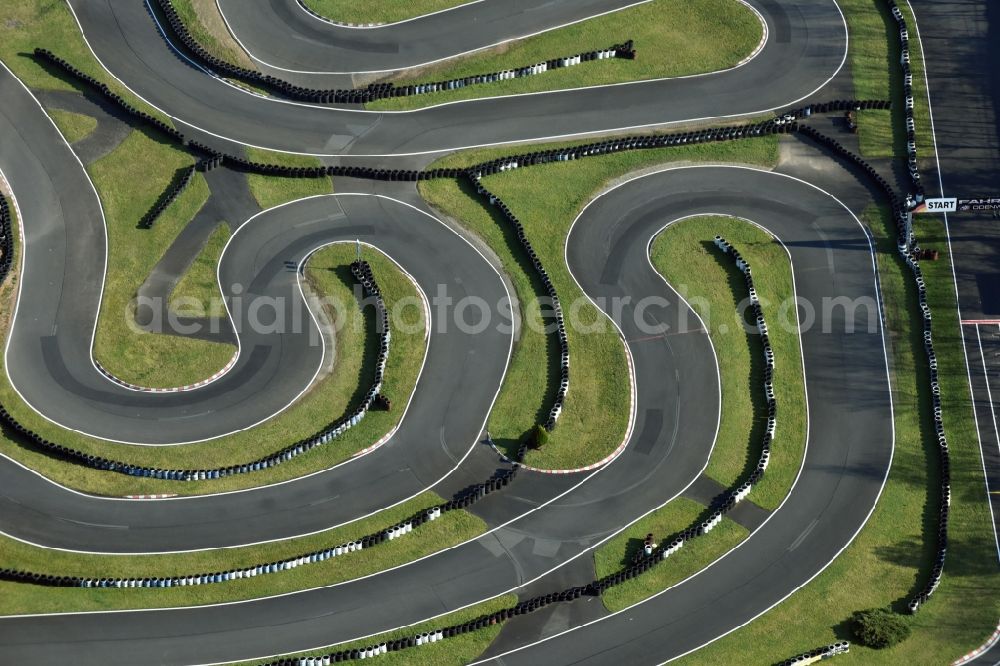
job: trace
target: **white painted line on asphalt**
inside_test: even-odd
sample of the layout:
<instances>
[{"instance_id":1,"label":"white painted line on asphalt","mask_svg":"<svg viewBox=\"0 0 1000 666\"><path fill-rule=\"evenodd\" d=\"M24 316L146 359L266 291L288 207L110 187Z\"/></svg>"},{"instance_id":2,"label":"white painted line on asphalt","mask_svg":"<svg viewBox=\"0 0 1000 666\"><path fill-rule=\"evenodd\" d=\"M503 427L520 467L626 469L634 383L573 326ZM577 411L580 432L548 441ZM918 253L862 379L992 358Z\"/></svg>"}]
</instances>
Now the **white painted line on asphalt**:
<instances>
[{"instance_id":1,"label":"white painted line on asphalt","mask_svg":"<svg viewBox=\"0 0 1000 666\"><path fill-rule=\"evenodd\" d=\"M977 324L975 328L978 347L983 370L987 396L997 444L998 450L1000 450L1000 427L998 424L989 379L989 371L986 364L985 355L982 345L980 333L980 328ZM974 401L972 408L975 411Z\"/></svg>"},{"instance_id":2,"label":"white painted line on asphalt","mask_svg":"<svg viewBox=\"0 0 1000 666\"><path fill-rule=\"evenodd\" d=\"M944 192L943 179L936 136L936 132L929 84L927 60L921 37L916 13L910 1L906 0L908 7L913 18L914 28L918 43L920 48L929 118L934 148L934 155L940 192ZM972 411L975 423L976 435L980 450L980 456L984 479L984 485L987 496L986 503L989 509L998 561L1000 561L1000 537L997 530L996 519L990 498L989 475L986 468L982 439L979 429L978 417L973 405ZM948 256L951 268L957 318L962 321L961 309L950 229L948 214L943 214L948 250ZM968 351L963 337L962 344L967 376L970 400L974 400L974 395Z\"/></svg>"},{"instance_id":3,"label":"white painted line on asphalt","mask_svg":"<svg viewBox=\"0 0 1000 666\"><path fill-rule=\"evenodd\" d=\"M443 9L430 12L413 17L397 21L365 25L359 24L344 23L322 16L311 11L303 4L303 0L294 0L297 7L304 13L311 18L318 21L341 28L361 30L370 30L395 26L424 19L433 16L480 3L486 0L469 0L461 4ZM220 13L222 13L221 7L218 6L219 0L215 0Z\"/></svg>"},{"instance_id":4,"label":"white painted line on asphalt","mask_svg":"<svg viewBox=\"0 0 1000 666\"><path fill-rule=\"evenodd\" d=\"M341 523L310 532L267 540L228 546L223 548L234 548L252 546L309 536L347 525L374 515L382 511L402 504L437 486L458 469L475 448L479 440L478 436L455 466L431 485L393 504L385 506L366 514ZM488 259L465 238L436 217L406 202L382 195L372 195L356 193L314 195L305 199L354 196L359 197L374 196L404 205L439 223L471 247L488 264L500 280L508 299L510 294L500 274ZM252 492L296 482L331 470L358 460L362 456L357 456L326 469L275 483L243 489L203 495L180 496L158 500L171 502L187 500L197 500L207 497ZM203 548L184 550L136 553L127 553L84 551L47 546L17 537L0 530L0 534L29 545L58 551L87 553L114 556L126 556L140 554L167 554L213 550L216 548ZM35 474L49 483L71 493L104 501L150 501L118 497L105 497L88 494L63 485L22 464L0 452L0 456ZM487 418L494 405L502 385L499 384L479 432L485 428ZM503 376L509 368L513 346L513 339L511 335ZM262 211L240 226L232 236L251 220L267 211ZM273 208L278 208L297 203L293 201ZM420 370L421 376L423 372L423 365Z\"/></svg>"},{"instance_id":5,"label":"white painted line on asphalt","mask_svg":"<svg viewBox=\"0 0 1000 666\"><path fill-rule=\"evenodd\" d=\"M344 640L339 642L335 645L362 640L366 638L391 631L399 630L417 624L430 621L456 611L461 610L517 590L534 582L571 562L582 555L595 549L607 541L613 538L636 522L648 515L661 508L680 495L692 484L697 477L696 475L687 486L672 497L659 506L653 508L599 542L568 559L564 562L543 573L531 580L524 582L519 586L492 596L488 598L477 601L458 608L448 610L440 614L427 618L402 626L384 631L379 631L372 634ZM499 526L480 536L468 541L472 541L492 533L532 513L541 509L581 486L594 476L609 468L610 464L593 472L576 484L559 495L520 516L514 518L504 524ZM127 610L109 610L111 611L78 612L47 614L36 614L4 616L0 617L0 622L7 618L26 617L33 617L53 615L81 615L132 612ZM226 602L218 604L206 604L203 606L189 606L180 608L194 608L208 606L224 606L247 603L251 603L265 599L306 593L311 590L300 590L270 597L264 597L255 599L231 602ZM859 225L863 227L857 217L838 199L828 192L806 181L790 176L783 174L774 174L774 175L790 179L804 184L828 195L844 208L855 220ZM448 550L459 547L464 544L457 545L428 555L395 567L361 577L353 580L360 580L405 567ZM792 485L792 489L775 511L771 513L765 521L758 528L759 531L772 517L778 513L796 486L800 477L804 463L804 455L803 460L800 466L799 471ZM878 498L866 517L865 520L848 542L822 569L814 574L809 580L810 580L820 573L833 562L837 555L844 550L857 535L870 517ZM738 548L745 544L752 534L733 549L720 557L704 569L678 583L677 586L696 577L713 566L716 563ZM520 647L505 654L523 649L532 645L549 640L558 636L590 625L601 620L595 620L595 621L584 624L531 644ZM671 167L655 172L657 173L679 169L706 168L712 165L705 165L699 166L676 167ZM619 612L620 613L645 603L652 599L657 597L666 592L672 588L668 588L641 602ZM883 349L886 365L886 370L888 374L888 362L887 353L885 347L885 337L884 330L882 332ZM764 170L752 167L735 167L731 166L727 168L737 168L766 173L772 173ZM322 645L309 648L304 648L300 651L308 651L324 649L333 645ZM805 365L803 357L802 362L803 384L808 395L807 388L807 381L805 375ZM875 269L875 258L871 238L869 237L870 250L872 254L872 264L873 272ZM879 498L888 477L888 468L879 491ZM762 614L779 603L796 591L794 590L777 602L772 606L761 613ZM257 659L267 659L276 657L281 655L265 655L253 658ZM792 273L793 279L793 297L797 298L797 291L795 288L794 269ZM204 664L200 666L217 666L220 664L231 663L233 662L215 662L212 664ZM354 581L344 581L344 582L325 587L336 587L347 584ZM893 422L892 427L893 438L892 439L892 446L894 451L895 437L895 430ZM139 609L139 612L154 612L161 609ZM808 397L806 403L807 409L807 433L809 428L808 403ZM739 628L735 627L729 631L713 640L713 641ZM710 458L711 450L702 471L706 468ZM892 410L892 399L890 390L889 401ZM879 294L880 313L881 311L881 294ZM716 437L718 433L718 419L717 424ZM876 290L878 291L878 284L876 280ZM788 254L788 249L782 244L785 249ZM714 440L712 450L714 450L715 443ZM807 584L810 581L806 581L803 585ZM613 617L617 613L607 617ZM791 257L789 253L789 259L791 262ZM623 183L615 187L620 187ZM800 346L800 355L801 353L801 344ZM324 195L327 196L335 196L333 195ZM483 662L474 662L477 663L485 663ZM751 621L756 618L751 618Z\"/></svg>"},{"instance_id":6,"label":"white painted line on asphalt","mask_svg":"<svg viewBox=\"0 0 1000 666\"><path fill-rule=\"evenodd\" d=\"M804 466L805 454L802 464L789 492L781 503L758 528L732 549L693 575L627 608L508 651L491 658L474 662L470 666L487 663L511 654L603 621L622 613L630 611L705 573L720 561L744 545L779 512L796 487ZM745 622L682 654L672 658L668 662L684 657L716 641L749 624L775 607L806 585L828 568L854 540L867 523L875 509L887 482L895 447L894 405L890 386L888 393L890 409L893 413L892 425L892 439L889 465L887 467L877 496L864 520L848 541L830 560L804 582L789 592L773 604L752 617ZM839 199L832 194L813 184L786 174L774 173L774 175L790 179L804 184L826 194L843 207L865 233L869 243L873 273L877 275L875 251L873 241L856 215ZM884 326L880 326L886 372L888 378L889 366ZM882 309L882 294L877 279L875 285L879 299L880 318L884 323L884 313ZM808 393L804 359L802 359L803 381ZM764 227L761 227L777 239L788 253L788 249L780 239ZM753 167L730 167L759 171L764 171ZM795 280L793 271L793 297L797 300L797 293L794 289ZM809 427L808 402L807 397L807 428ZM674 168L700 168L699 166Z\"/></svg>"},{"instance_id":7,"label":"white painted line on asphalt","mask_svg":"<svg viewBox=\"0 0 1000 666\"><path fill-rule=\"evenodd\" d=\"M845 40L840 62L833 73L815 89L798 98L771 108L727 115L702 117L618 127L612 127L589 131L547 136L524 138L516 140L448 147L407 153L369 154L315 153L280 149L244 142L209 131L165 111L140 95L114 74L100 59L91 46L70 2L68 4L84 40L92 54L105 71L138 98L154 109L171 119L216 138L240 145L290 154L324 157L398 157L428 155L451 152L459 150L536 142L557 141L631 130L658 128L701 121L735 119L768 113L791 106L813 95L830 83L842 69L846 62L849 40L846 19L835 0L831 0L840 15ZM495 98L456 101L409 111L371 111L313 106L331 112L387 115L395 114L418 113L443 106L480 102ZM580 89L562 90L512 95L506 97L522 97L558 94ZM658 81L652 80L593 86L594 89L629 85L639 85ZM311 106L299 103L258 96L263 100L302 106ZM710 73L675 78L692 78L717 74ZM246 94L252 94L244 89L226 84Z\"/></svg>"}]
</instances>

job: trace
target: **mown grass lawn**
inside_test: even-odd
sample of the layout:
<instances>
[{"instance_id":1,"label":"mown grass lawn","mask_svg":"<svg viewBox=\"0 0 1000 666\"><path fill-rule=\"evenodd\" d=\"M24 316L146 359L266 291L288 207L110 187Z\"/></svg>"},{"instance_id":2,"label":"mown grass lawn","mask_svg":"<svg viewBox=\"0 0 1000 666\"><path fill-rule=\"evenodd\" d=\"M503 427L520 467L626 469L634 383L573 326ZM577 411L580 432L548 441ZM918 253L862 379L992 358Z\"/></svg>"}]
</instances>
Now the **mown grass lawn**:
<instances>
[{"instance_id":1,"label":"mown grass lawn","mask_svg":"<svg viewBox=\"0 0 1000 666\"><path fill-rule=\"evenodd\" d=\"M584 297L564 262L564 245L570 227L583 207L607 184L629 172L665 162L706 162L772 165L777 161L777 139L773 136L740 141L630 152L510 171L484 179L484 185L503 199L521 220L564 305ZM624 346L610 323L586 335L570 326L568 332L574 375L563 413L546 448L528 453L527 464L545 468L575 468L601 460L617 448L625 433L629 409L628 377ZM489 429L497 445L513 454L525 432L542 421L558 383L558 346L554 338L528 326L522 326L504 383L489 419ZM538 320L541 312L536 299L543 292L532 267L506 220L498 216L496 210L484 205L467 184L446 180L421 182L420 192L428 202L465 226L473 234L483 239L499 258L516 291L523 321ZM516 151L508 148L476 151L443 158L440 166L467 165ZM578 314L584 325L604 317L587 301Z\"/></svg>"},{"instance_id":2,"label":"mown grass lawn","mask_svg":"<svg viewBox=\"0 0 1000 666\"><path fill-rule=\"evenodd\" d=\"M862 154L871 157L906 157L905 109L902 91L903 75L899 60L900 56L898 27L884 0L837 0L847 20L850 37L849 56L856 99L891 99L894 107L891 111L859 111L859 135ZM918 149L922 146L929 155L933 145L922 58L913 15L906 2L900 2L899 6L908 24Z\"/></svg>"},{"instance_id":3,"label":"mown grass lawn","mask_svg":"<svg viewBox=\"0 0 1000 666\"><path fill-rule=\"evenodd\" d=\"M877 237L878 265L887 318L896 432L894 457L887 484L872 517L855 541L819 576L774 609L747 626L677 662L687 664L722 663L773 663L834 640L852 640L846 624L852 611L889 605L902 612L909 597L922 585L933 561L938 499L937 443L933 435L927 370L922 341L922 326L911 276L896 254L893 227L887 211L873 207L863 216ZM942 222L926 216L917 222L917 235L922 245L941 250L941 261L922 263L934 320L934 338L951 459L952 496L948 552L943 581L932 599L908 620L914 634L893 648L877 651L853 644L849 655L837 657L838 663L879 664L946 664L982 643L995 627L1000 611L1000 580L975 425L972 416L962 343Z\"/></svg>"},{"instance_id":4,"label":"mown grass lawn","mask_svg":"<svg viewBox=\"0 0 1000 666\"><path fill-rule=\"evenodd\" d=\"M342 582L397 566L475 537L487 528L482 520L466 511L453 511L416 529L409 535L363 550L281 572L221 583L193 587L120 589L52 588L12 582L0 582L0 614L11 614L96 611L114 609L159 608L218 603L272 595ZM444 500L428 491L409 501L360 520L310 536L253 546L161 555L106 556L42 549L0 536L0 561L3 567L64 575L119 578L148 576L158 577L222 571L272 562L352 541L395 524Z\"/></svg>"},{"instance_id":5,"label":"mown grass lawn","mask_svg":"<svg viewBox=\"0 0 1000 666\"><path fill-rule=\"evenodd\" d=\"M214 0L170 0L178 15L191 34L209 53L228 62L251 69L258 69L254 62L239 45L230 33Z\"/></svg>"},{"instance_id":6,"label":"mown grass lawn","mask_svg":"<svg viewBox=\"0 0 1000 666\"><path fill-rule=\"evenodd\" d=\"M368 105L371 110L402 110L465 99L553 90L704 73L732 67L751 54L760 42L763 32L760 19L744 5L732 0L702 0L698 2L679 0L653 0L647 3L483 51L391 77L397 85L445 80L517 68L587 51L600 50L632 39L638 52L636 60L612 59L588 62L574 67L561 68L539 75L467 87L457 90L381 100Z\"/></svg>"},{"instance_id":7,"label":"mown grass lawn","mask_svg":"<svg viewBox=\"0 0 1000 666\"><path fill-rule=\"evenodd\" d=\"M806 440L806 413L799 336L777 323L784 320L780 306L793 300L791 266L785 250L770 234L744 221L726 217L696 217L669 226L653 242L651 257L654 267L687 299L706 323L719 361L722 389L722 413L719 432L706 474L727 488L737 485L756 467L767 422L767 409L763 394L764 352L755 328L747 333L736 309L749 297L744 280L732 261L713 246L714 236L721 235L736 247L753 268L754 280L776 358L774 385L779 415L767 476L752 490L749 499L769 510L777 507L787 494L800 467Z\"/></svg>"},{"instance_id":8,"label":"mown grass lawn","mask_svg":"<svg viewBox=\"0 0 1000 666\"><path fill-rule=\"evenodd\" d=\"M315 195L333 193L332 182L330 177L314 178L280 178L249 173L248 179L251 192L263 210L291 201ZM255 148L246 147L247 159L256 162L289 166L307 167L320 166L320 161L316 157L273 152Z\"/></svg>"},{"instance_id":9,"label":"mown grass lawn","mask_svg":"<svg viewBox=\"0 0 1000 666\"><path fill-rule=\"evenodd\" d=\"M473 0L369 0L365 2L358 2L354 0L304 0L304 4L320 15L338 22L359 24L396 22L455 7Z\"/></svg>"},{"instance_id":10,"label":"mown grass lawn","mask_svg":"<svg viewBox=\"0 0 1000 666\"><path fill-rule=\"evenodd\" d=\"M372 309L358 310L349 265L356 255L352 244L334 244L314 254L307 265L306 274L313 292L345 307L326 314L336 326L336 363L331 373L317 382L299 401L277 417L253 429L211 441L177 447L137 447L98 440L60 429L42 418L21 401L6 379L6 374L0 374L0 401L19 421L49 439L92 454L160 468L200 468L225 466L258 458L289 443L308 436L343 415L364 394L373 379L377 349ZM398 424L402 410L414 388L426 350L424 313L408 306L401 310L401 319L392 318L392 348L382 388L398 407L391 412L376 410L334 442L268 470L207 482L172 482L96 471L55 460L12 441L8 432L0 439L0 451L25 465L68 486L99 495L120 496L130 494L174 493L187 495L227 491L286 480L340 463L377 440ZM385 256L374 250L365 251L389 307L403 299L419 298L413 283Z\"/></svg>"},{"instance_id":11,"label":"mown grass lawn","mask_svg":"<svg viewBox=\"0 0 1000 666\"><path fill-rule=\"evenodd\" d=\"M97 125L96 119L86 115L58 109L49 109L48 114L56 124L68 142L73 143L82 139L89 135L93 132Z\"/></svg>"},{"instance_id":12,"label":"mown grass lawn","mask_svg":"<svg viewBox=\"0 0 1000 666\"><path fill-rule=\"evenodd\" d=\"M696 573L734 547L748 535L747 529L725 517L711 532L689 541L678 551L650 571L608 589L602 595L602 600L608 611L619 611L671 586ZM594 552L596 573L598 580L631 565L633 554L640 550L646 534L653 533L657 544L661 544L674 535L689 527L705 513L705 507L694 501L679 497L634 524Z\"/></svg>"}]
</instances>

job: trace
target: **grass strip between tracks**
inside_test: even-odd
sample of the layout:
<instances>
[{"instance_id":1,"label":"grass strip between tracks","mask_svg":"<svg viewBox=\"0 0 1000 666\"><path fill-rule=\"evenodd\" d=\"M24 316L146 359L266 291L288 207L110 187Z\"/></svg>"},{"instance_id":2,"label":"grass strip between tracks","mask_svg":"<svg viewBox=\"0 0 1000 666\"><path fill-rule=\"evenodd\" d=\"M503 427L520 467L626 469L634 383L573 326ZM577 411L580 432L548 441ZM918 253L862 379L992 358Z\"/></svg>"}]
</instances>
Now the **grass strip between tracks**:
<instances>
[{"instance_id":1,"label":"grass strip between tracks","mask_svg":"<svg viewBox=\"0 0 1000 666\"><path fill-rule=\"evenodd\" d=\"M781 306L793 297L791 269L786 252L768 233L745 222L727 217L707 216L686 219L669 226L654 240L650 255L654 267L694 308L708 327L719 362L722 390L722 411L719 432L706 475L728 488L736 486L756 462L766 422L766 406L759 400L763 383L763 367L756 330L749 334L738 320L737 307L747 297L744 276L712 246L715 235L721 235L734 245L753 268L754 282L766 320L773 323L768 333L776 358L774 385L780 410L770 464L763 480L754 487L747 499L767 509L775 509L787 494L800 466L806 442L805 401L798 336L787 327ZM641 576L605 591L601 598L611 612L625 608L696 573L743 540L749 532L727 517L710 535L693 540L662 565ZM680 497L641 520L598 549L594 555L598 578L609 575L629 561L649 532L660 542L693 524L705 510L705 506Z\"/></svg>"},{"instance_id":2,"label":"grass strip between tracks","mask_svg":"<svg viewBox=\"0 0 1000 666\"><path fill-rule=\"evenodd\" d=\"M906 157L905 107L902 94L903 76L899 63L900 55L898 28L884 0L837 0L847 21L850 36L849 57L855 94L859 99L884 98L887 91L893 91L891 111L858 111L859 134L861 154L867 157ZM911 68L918 148L923 147L930 156L933 143L927 101L923 59L916 35L916 23L907 2L900 2L899 6L909 27L911 43Z\"/></svg>"},{"instance_id":3,"label":"grass strip between tracks","mask_svg":"<svg viewBox=\"0 0 1000 666\"><path fill-rule=\"evenodd\" d=\"M230 33L214 0L171 0L172 4L192 35L213 55L243 67L257 69L255 63L239 45Z\"/></svg>"},{"instance_id":4,"label":"grass strip between tracks","mask_svg":"<svg viewBox=\"0 0 1000 666\"><path fill-rule=\"evenodd\" d=\"M487 529L482 520L465 511L448 511L435 521L426 523L409 534L364 550L287 571L217 584L191 587L117 589L55 588L0 581L0 614L11 614L96 611L100 610L158 608L219 603L279 594L346 581L397 566L475 537ZM435 493L427 492L407 502L346 525L310 536L254 546L162 555L138 555L112 556L62 552L30 546L6 537L0 537L0 562L4 568L41 569L67 575L120 577L137 576L164 576L227 570L273 561L321 548L335 546L385 528L443 501Z\"/></svg>"},{"instance_id":5,"label":"grass strip between tracks","mask_svg":"<svg viewBox=\"0 0 1000 666\"><path fill-rule=\"evenodd\" d=\"M585 325L605 318L586 298L570 275L564 259L564 245L569 229L583 207L601 190L625 174L666 162L694 162L738 163L771 166L777 161L777 138L773 136L738 141L629 152L520 169L484 178L484 185L503 199L523 223L527 234L547 270L565 309L580 298L579 321ZM507 375L487 424L497 446L513 455L524 433L544 420L544 412L558 386L558 341L526 323L541 320L537 297L544 292L510 225L491 207L483 205L466 183L443 180L420 182L420 192L429 203L453 218L490 247L514 285L523 323ZM572 382L561 419L545 449L528 452L527 465L556 469L575 468L600 461L618 447L625 433L629 409L628 375L624 347L616 330L608 321L594 333L583 333L574 326L567 326L574 371ZM463 166L517 151L507 148L464 153L442 159L435 167Z\"/></svg>"},{"instance_id":6,"label":"grass strip between tracks","mask_svg":"<svg viewBox=\"0 0 1000 666\"><path fill-rule=\"evenodd\" d=\"M458 100L609 84L656 78L684 76L715 71L732 67L751 54L760 42L763 32L760 20L747 6L733 0L704 0L694 3L683 0L654 0L649 3L619 11L494 48L414 70L389 78L398 85L451 79L517 68L555 58L606 47L611 43L632 39L639 54L636 60L608 59L550 71L540 75L467 87L457 90L380 100L366 106L376 110L404 110Z\"/></svg>"},{"instance_id":7,"label":"grass strip between tracks","mask_svg":"<svg viewBox=\"0 0 1000 666\"><path fill-rule=\"evenodd\" d=\"M378 656L376 663L380 666L411 666L415 664L422 666L463 666L475 660L497 637L503 625L498 624L434 643ZM516 595L508 594L440 617L431 621L413 625L404 629L373 636L367 639L340 644L328 649L323 648L290 655L283 655L283 658L294 658L371 646L397 639L410 637L444 627L470 621L514 605L517 601ZM232 666L257 666L274 663L274 659L236 663Z\"/></svg>"},{"instance_id":8,"label":"grass strip between tracks","mask_svg":"<svg viewBox=\"0 0 1000 666\"><path fill-rule=\"evenodd\" d=\"M356 254L352 244L337 244L317 252L308 262L306 275L313 292L347 306L339 312L327 311L327 315L340 330L335 336L336 360L331 373L320 378L311 390L289 409L268 422L250 430L203 443L176 447L140 447L111 443L63 430L43 419L20 400L3 374L0 386L0 401L24 424L51 439L94 454L161 468L222 466L249 460L313 433L320 427L335 420L360 398L374 372L376 356L373 314L369 307L363 313L357 308L349 266ZM248 475L238 475L214 481L171 482L106 473L62 462L16 444L6 432L0 442L0 450L17 461L63 484L90 493L113 496L161 493L197 494L228 491L295 478L340 463L358 451L368 447L396 425L416 383L426 349L424 314L411 307L402 308L400 320L393 320L393 346L386 370L383 391L395 403L393 412L375 410L336 441L279 466ZM389 308L402 299L419 298L411 281L388 259L374 250L366 250L365 257L372 265ZM6 283L5 313L12 310L11 290L14 284Z\"/></svg>"},{"instance_id":9,"label":"grass strip between tracks","mask_svg":"<svg viewBox=\"0 0 1000 666\"><path fill-rule=\"evenodd\" d=\"M48 113L65 137L68 142L73 143L82 139L90 135L97 128L97 120L87 115L58 109L50 109Z\"/></svg>"},{"instance_id":10,"label":"grass strip between tracks","mask_svg":"<svg viewBox=\"0 0 1000 666\"><path fill-rule=\"evenodd\" d=\"M608 611L616 612L632 605L698 572L711 562L739 544L749 534L746 529L729 518L725 518L709 534L692 540L666 561L639 576L603 591L602 600ZM658 544L669 536L685 530L705 514L705 507L696 501L678 497L661 509L642 519L595 551L594 555L597 579L610 575L632 564L632 555L642 549L643 539L647 533L653 533Z\"/></svg>"},{"instance_id":11,"label":"grass strip between tracks","mask_svg":"<svg viewBox=\"0 0 1000 666\"><path fill-rule=\"evenodd\" d=\"M895 231L887 211L872 207L863 215L877 239L879 275L885 303L896 430L895 452L889 478L877 507L860 535L831 565L797 593L759 619L676 663L774 663L816 644L853 639L847 626L852 611L889 605L904 613L906 602L933 563L937 513L937 446L931 422L928 372L923 354L922 331L915 287L895 248ZM981 643L993 630L1000 612L1000 580L977 436L972 411L952 279L942 222L925 216L916 223L917 238L923 246L941 250L939 262L921 262L934 319L934 339L951 454L952 497L948 556L944 578L934 597L909 619L913 636L894 647L877 651L855 645L837 663L882 664L946 664Z\"/></svg>"},{"instance_id":12,"label":"grass strip between tracks","mask_svg":"<svg viewBox=\"0 0 1000 666\"><path fill-rule=\"evenodd\" d=\"M368 0L362 3L355 0L304 0L304 4L314 12L333 21L341 23L365 24L397 22L445 10L465 4L473 0Z\"/></svg>"},{"instance_id":13,"label":"grass strip between tracks","mask_svg":"<svg viewBox=\"0 0 1000 666\"><path fill-rule=\"evenodd\" d=\"M333 193L332 181L329 177L309 179L280 178L255 174L248 174L248 181L251 192L262 209L267 209L289 201L321 194ZM246 159L263 163L302 167L320 166L319 159L311 156L277 153L250 147L246 147Z\"/></svg>"}]
</instances>

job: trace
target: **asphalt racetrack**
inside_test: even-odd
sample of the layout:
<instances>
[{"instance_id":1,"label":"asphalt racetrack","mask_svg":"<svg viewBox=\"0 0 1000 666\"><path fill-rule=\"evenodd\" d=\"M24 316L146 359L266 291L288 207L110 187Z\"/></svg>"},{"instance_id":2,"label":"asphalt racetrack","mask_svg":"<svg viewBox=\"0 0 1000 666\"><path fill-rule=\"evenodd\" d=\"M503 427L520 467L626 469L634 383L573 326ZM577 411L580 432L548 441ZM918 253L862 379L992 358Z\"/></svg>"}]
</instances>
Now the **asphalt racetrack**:
<instances>
[{"instance_id":1,"label":"asphalt racetrack","mask_svg":"<svg viewBox=\"0 0 1000 666\"><path fill-rule=\"evenodd\" d=\"M654 664L685 654L762 614L824 569L856 537L880 497L892 459L895 438L885 338L871 239L853 213L833 193L800 179L751 167L683 166L638 175L601 194L584 209L566 241L566 265L587 296L600 303L627 296L635 302L657 297L659 305L638 314L632 304L613 314L634 369L632 424L622 454L593 471L559 476L522 472L507 492L488 497L476 510L490 529L480 537L397 568L341 584L233 604L174 609L0 617L0 663L188 665L250 659L320 647L412 624L511 591L586 584L579 567L607 537L683 493L702 474L716 444L721 405L716 351L696 315L648 262L649 245L662 228L693 214L731 215L760 224L788 249L798 298L816 305L845 299L874 305L851 312L833 307L823 326L804 326L801 338L808 411L808 442L799 475L785 502L761 521L745 541L696 576L618 615L568 610L561 630L510 635L484 658L495 664ZM429 298L444 284L452 297L479 296L497 322L509 319L510 293L493 263L452 227L389 187L301 199L241 221L220 262L219 277L228 299L270 297L291 303L281 333L260 333L234 314L240 356L231 371L201 389L169 394L135 392L108 380L92 363L91 348L105 274L106 232L101 204L84 168L29 91L5 67L0 73L0 169L17 202L24 233L17 308L6 353L8 378L29 405L60 426L110 440L162 447L206 440L251 427L285 408L310 386L323 362L322 335L300 291L301 265L314 250L332 242L362 240L394 258ZM833 0L749 1L767 25L767 39L757 56L735 69L702 76L461 102L404 113L382 113L285 102L250 94L196 67L168 45L146 3L133 0L68 0L91 48L108 73L172 119L180 131L223 150L247 145L340 158L380 156L371 163L427 164L435 154L462 148L754 114L819 96L845 63L847 36L844 18ZM515 335L494 325L476 333L436 323L456 313L432 311L427 355L413 398L398 430L382 448L337 467L289 482L238 492L153 502L93 497L60 486L4 457L0 458L0 531L47 548L111 554L177 552L286 539L339 525L433 488L446 496L506 465L482 442L486 420L508 368ZM322 23L289 0L219 1L232 32L265 69L322 85L359 73L420 65L629 6L618 0L486 1L380 29L359 30ZM666 323L666 334L649 338L636 321Z\"/></svg>"}]
</instances>

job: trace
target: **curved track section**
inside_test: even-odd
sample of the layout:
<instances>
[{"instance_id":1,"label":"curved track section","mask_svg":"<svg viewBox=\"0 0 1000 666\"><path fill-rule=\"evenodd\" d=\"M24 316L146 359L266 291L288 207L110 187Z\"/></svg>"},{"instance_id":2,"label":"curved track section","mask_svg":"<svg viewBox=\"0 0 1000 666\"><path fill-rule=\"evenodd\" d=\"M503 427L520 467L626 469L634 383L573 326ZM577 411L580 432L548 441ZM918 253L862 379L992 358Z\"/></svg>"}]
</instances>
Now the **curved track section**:
<instances>
[{"instance_id":1,"label":"curved track section","mask_svg":"<svg viewBox=\"0 0 1000 666\"><path fill-rule=\"evenodd\" d=\"M390 71L427 64L528 36L650 1L646 0L491 0L463 5L403 22L364 30L323 22L303 9L296 0L218 0L217 4L232 33L252 58L269 68L300 73L357 73Z\"/></svg>"},{"instance_id":2,"label":"curved track section","mask_svg":"<svg viewBox=\"0 0 1000 666\"><path fill-rule=\"evenodd\" d=\"M847 38L844 20L834 0L793 0L781 3L756 0L750 3L765 17L770 38L757 57L737 69L701 76L458 102L409 112L387 113L311 106L261 98L209 76L176 54L162 37L143 4L129 0L69 0L91 46L106 68L136 93L177 120L186 134L198 129L211 137L254 146L311 154L368 156L411 155L525 140L561 137L704 118L758 113L790 105L819 89L837 73L845 61Z\"/></svg>"},{"instance_id":3,"label":"curved track section","mask_svg":"<svg viewBox=\"0 0 1000 666\"><path fill-rule=\"evenodd\" d=\"M289 335L280 334L263 356L245 343L239 364L229 374L203 389L174 395L136 393L108 381L90 362L90 345L103 279L104 229L99 204L81 166L32 98L6 70L0 70L0 86L6 103L0 108L0 132L11 138L0 149L0 166L18 199L26 236L21 295L7 354L9 376L31 405L45 408L48 417L106 437L171 442L223 434L284 407L307 385L320 361L321 345L309 346L308 334L318 334L298 291L296 265L317 246L333 241L359 239L375 244L397 259L428 295L443 285L454 299L470 293L499 308L509 296L487 261L449 228L409 206L381 197L343 195L315 198L265 212L238 229L227 249L220 269L223 285L246 284L248 294L271 294L299 307L287 306ZM474 335L453 323L433 330L423 373L406 416L388 445L349 464L291 483L224 495L167 502L128 502L89 497L57 486L4 458L0 464L2 531L33 543L70 549L109 552L150 552L236 545L312 532L398 502L433 484L467 454L478 438L505 371L511 345L511 333L495 328ZM329 501L325 511L304 510Z\"/></svg>"},{"instance_id":4,"label":"curved track section","mask_svg":"<svg viewBox=\"0 0 1000 666\"><path fill-rule=\"evenodd\" d=\"M664 323L698 321L646 261L650 239L669 221L692 214L727 213L760 222L784 240L791 252L799 297L813 303L840 297L878 300L871 247L857 220L834 198L800 181L770 173L730 167L678 168L632 181L600 198L584 212L568 239L567 256L571 270L592 299L631 296L617 320L636 362L637 424L626 451L612 464L587 476L559 497L471 542L390 571L329 588L219 607L116 613L113 622L101 614L0 619L0 658L5 661L74 659L76 663L128 664L153 653L162 664L210 663L306 649L418 621L534 581L560 578L553 571L617 533L626 517L635 518L669 501L699 474L708 460L718 423L718 381L708 334L698 325L650 340L638 325L636 304L656 297L658 305L637 314ZM835 313L828 329L808 329L803 336L803 356L809 395L810 437L802 475L784 506L740 547L701 574L634 609L588 626L585 633L571 633L503 656L503 662L606 663L609 649L643 663L673 657L744 623L807 581L843 549L864 523L880 492L893 452L892 413L878 310L854 320L861 332L848 333ZM521 475L512 490L527 495L540 477ZM308 201L287 208L307 214ZM260 629L281 625L280 633Z\"/></svg>"}]
</instances>

